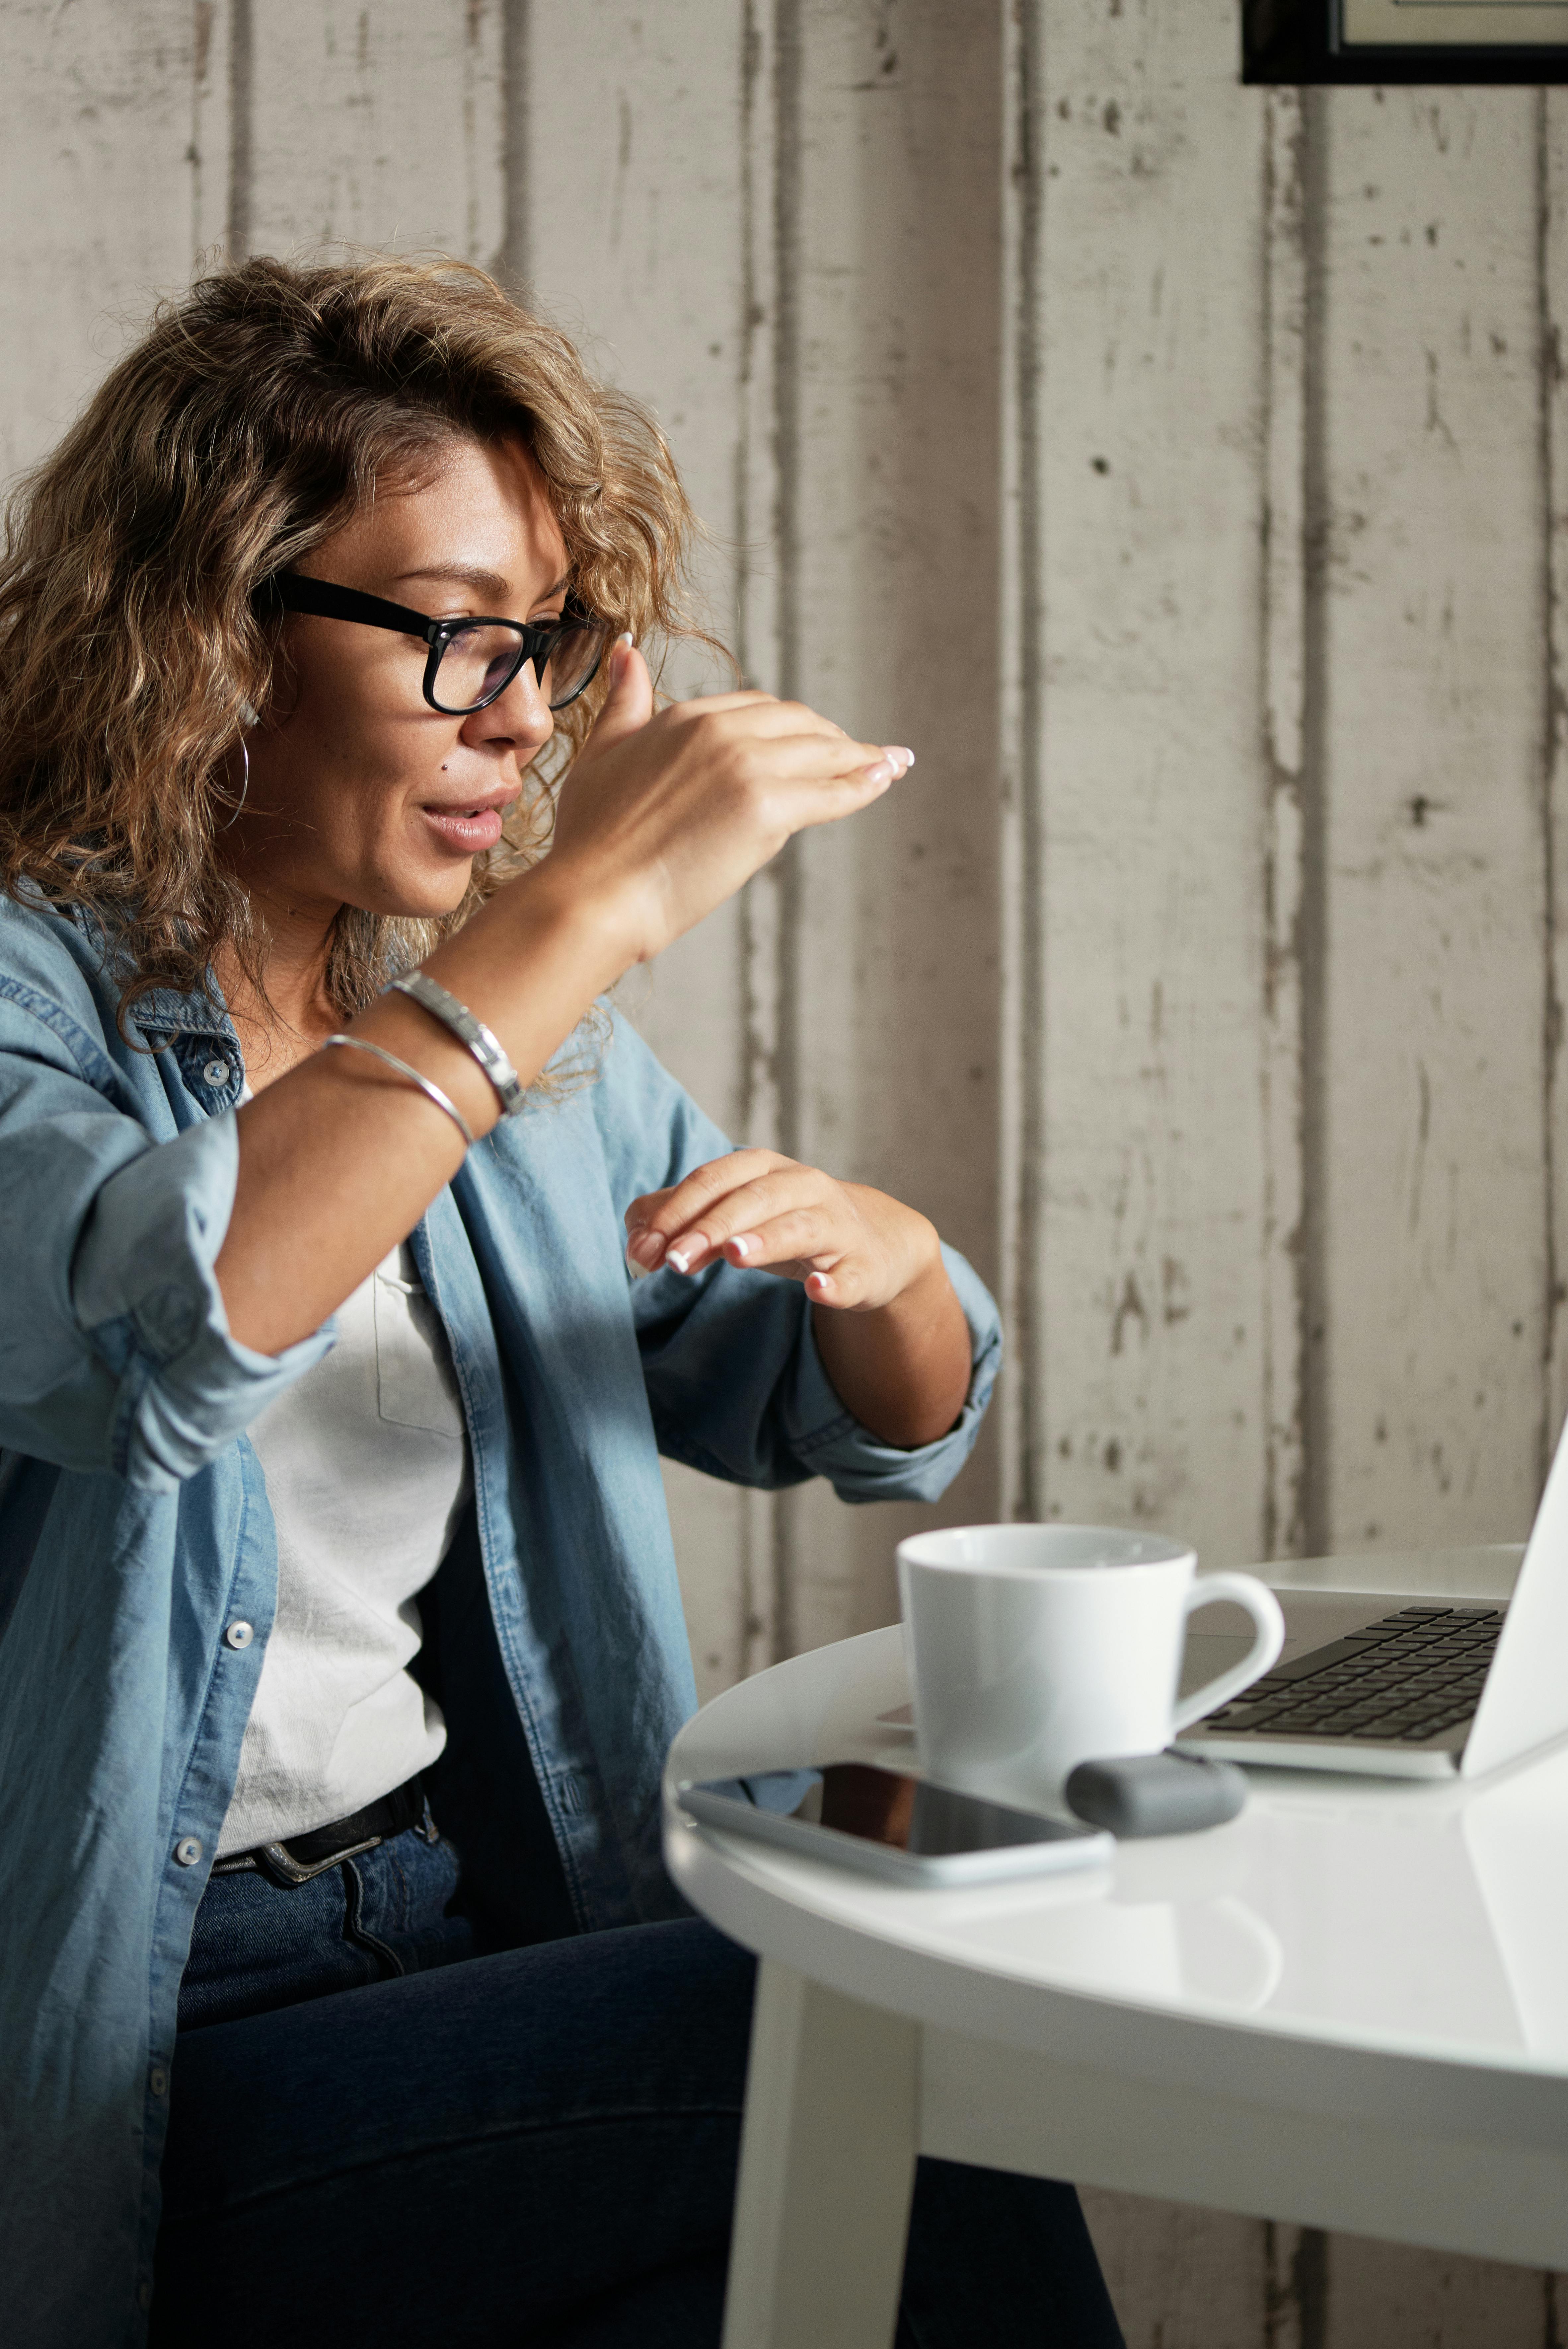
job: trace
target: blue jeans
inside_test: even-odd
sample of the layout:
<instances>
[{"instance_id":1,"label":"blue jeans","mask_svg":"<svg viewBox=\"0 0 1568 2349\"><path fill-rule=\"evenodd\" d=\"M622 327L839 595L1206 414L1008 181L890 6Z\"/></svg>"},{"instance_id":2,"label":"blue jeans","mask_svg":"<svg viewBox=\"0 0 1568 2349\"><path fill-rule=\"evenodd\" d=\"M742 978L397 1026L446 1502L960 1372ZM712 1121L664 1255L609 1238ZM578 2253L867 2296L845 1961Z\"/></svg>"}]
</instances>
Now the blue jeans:
<instances>
[{"instance_id":1,"label":"blue jeans","mask_svg":"<svg viewBox=\"0 0 1568 2349\"><path fill-rule=\"evenodd\" d=\"M711 2349L719 2341L754 1961L700 1920L653 1924L474 1956L452 1845L412 1830L297 1889L279 1889L254 1873L213 1878L202 1903L182 1990L151 2327L153 2349L338 2349L348 2339L387 2349L484 2349L544 2341L581 2349ZM1121 2339L1072 2188L922 2159L914 2193L898 2349L1120 2349Z\"/></svg>"}]
</instances>

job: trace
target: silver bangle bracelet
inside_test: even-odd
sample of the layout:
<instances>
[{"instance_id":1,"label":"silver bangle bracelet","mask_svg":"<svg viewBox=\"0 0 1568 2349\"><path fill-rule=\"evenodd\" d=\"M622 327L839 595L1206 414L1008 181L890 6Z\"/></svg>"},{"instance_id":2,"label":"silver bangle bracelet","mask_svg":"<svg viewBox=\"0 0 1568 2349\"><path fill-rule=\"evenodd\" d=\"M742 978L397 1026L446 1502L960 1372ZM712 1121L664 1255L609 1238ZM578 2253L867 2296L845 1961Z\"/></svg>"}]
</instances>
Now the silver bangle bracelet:
<instances>
[{"instance_id":1,"label":"silver bangle bracelet","mask_svg":"<svg viewBox=\"0 0 1568 2349\"><path fill-rule=\"evenodd\" d=\"M440 1087L405 1061L369 1040L342 1033L327 1036L321 1049L346 1047L371 1054L417 1087L456 1125L468 1147L472 1148L476 1138L454 1103Z\"/></svg>"},{"instance_id":2,"label":"silver bangle bracelet","mask_svg":"<svg viewBox=\"0 0 1568 2349\"><path fill-rule=\"evenodd\" d=\"M400 991L414 1000L461 1042L478 1062L497 1094L504 1117L514 1116L525 1106L526 1092L515 1069L493 1030L456 998L422 970L416 969L393 979L388 991Z\"/></svg>"}]
</instances>

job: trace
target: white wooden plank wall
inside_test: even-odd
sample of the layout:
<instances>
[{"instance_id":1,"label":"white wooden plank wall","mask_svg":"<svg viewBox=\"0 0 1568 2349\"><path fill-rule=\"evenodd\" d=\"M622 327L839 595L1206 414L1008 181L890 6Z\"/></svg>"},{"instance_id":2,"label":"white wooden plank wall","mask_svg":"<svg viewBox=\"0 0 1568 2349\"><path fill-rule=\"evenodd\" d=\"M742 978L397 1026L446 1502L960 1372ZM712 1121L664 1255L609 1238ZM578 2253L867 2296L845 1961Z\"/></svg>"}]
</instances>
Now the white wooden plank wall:
<instances>
[{"instance_id":1,"label":"white wooden plank wall","mask_svg":"<svg viewBox=\"0 0 1568 2349\"><path fill-rule=\"evenodd\" d=\"M956 14L709 4L666 15L607 5L531 10L527 274L552 312L586 332L601 366L657 405L713 535L710 600L751 681L805 697L869 739L909 740L920 755L911 781L853 831L807 841L627 996L659 1050L739 1138L765 1141L910 1195L995 1277L998 1007L995 697L998 622L996 273L1001 203L994 148L1001 34ZM701 1686L889 1617L893 1542L930 1511L847 1512L814 1489L762 1502L667 1470ZM996 1512L995 1448L989 1445L942 1506L949 1521Z\"/></svg>"},{"instance_id":2,"label":"white wooden plank wall","mask_svg":"<svg viewBox=\"0 0 1568 2349\"><path fill-rule=\"evenodd\" d=\"M1037 271L1039 593L1038 894L1020 919L1039 928L1040 999L1025 1008L1023 1038L1043 1156L1033 1222L1032 1430L1015 1492L1024 1514L1191 1526L1210 1557L1257 1558L1265 1544L1270 1262L1262 1206L1268 1169L1262 963L1264 828L1258 615L1262 595L1263 241L1259 229L1268 110L1230 71L1236 31L1229 0L1171 5L1054 5L1041 27L1035 104L1044 178Z\"/></svg>"},{"instance_id":3,"label":"white wooden plank wall","mask_svg":"<svg viewBox=\"0 0 1568 2349\"><path fill-rule=\"evenodd\" d=\"M1011 523L1004 735L1018 800L1010 816L1008 1296L1026 1358L1009 1415L1008 1496L1021 1513L1183 1523L1215 1563L1282 1551L1522 1536L1564 1398L1559 1281L1560 719L1554 633L1563 447L1555 326L1564 209L1561 101L1528 91L1268 93L1238 89L1230 0L1051 0L1016 14L1006 140ZM1094 2194L1087 2208L1130 2341L1151 2349L1559 2341L1561 2280Z\"/></svg>"},{"instance_id":4,"label":"white wooden plank wall","mask_svg":"<svg viewBox=\"0 0 1568 2349\"><path fill-rule=\"evenodd\" d=\"M910 743L918 762L908 781L854 825L804 836L792 854L781 1006L781 1141L793 1153L893 1191L921 1207L994 1280L998 1265L997 1123L1000 974L997 933L999 788L995 683L999 638L998 405L1000 25L989 11L811 2L777 10L781 36L794 46L794 106L780 123L782 181L794 195L778 242L791 384L781 382L775 406L790 477L782 482L780 681L865 739ZM892 1545L934 1513L901 1507L846 1511L820 1488L805 1487L786 1506L786 1638L805 1648L895 1616ZM989 1444L946 1497L934 1521L961 1522L998 1513L995 1453Z\"/></svg>"},{"instance_id":5,"label":"white wooden plank wall","mask_svg":"<svg viewBox=\"0 0 1568 2349\"><path fill-rule=\"evenodd\" d=\"M0 471L47 448L127 329L206 252L290 251L337 239L462 253L536 295L663 419L711 531L704 589L746 676L919 753L910 781L852 830L807 841L630 992L635 1017L723 1123L915 1197L1006 1291L1014 1358L996 1431L941 1514L1038 1513L1182 1525L1215 1563L1286 1550L1519 1536L1568 1393L1563 1045L1568 896L1560 619L1568 592L1568 391L1559 335L1568 240L1568 109L1559 92L1241 91L1232 0L685 0L659 9L618 0L1 0ZM1560 2280L1095 2193L1087 2208L1133 2349L1550 2349L1568 2335ZM892 1540L919 1514L741 1495L679 1473L670 1480L700 1681L709 1692L781 1653L888 1617ZM669 681L683 692L721 681L682 655Z\"/></svg>"},{"instance_id":6,"label":"white wooden plank wall","mask_svg":"<svg viewBox=\"0 0 1568 2349\"><path fill-rule=\"evenodd\" d=\"M0 280L0 476L7 478L47 447L149 307L155 291L185 283L192 260L196 175L187 158L200 94L192 12L174 0L130 0L123 6L61 10L49 0L30 0L0 12L5 51L0 80L0 202L10 248Z\"/></svg>"},{"instance_id":7,"label":"white wooden plank wall","mask_svg":"<svg viewBox=\"0 0 1568 2349\"><path fill-rule=\"evenodd\" d=\"M757 33L732 0L705 0L675 15L610 0L584 7L535 6L529 19L524 276L543 305L586 345L599 370L653 403L680 457L691 495L711 534L701 580L712 631L746 655L738 606L751 540L763 556L772 528L773 460L751 394L768 360L753 313L757 271L769 265L771 217L757 163L771 129ZM675 947L653 973L627 981L622 999L666 1061L736 1140L776 1141L776 1109L755 1081L774 1055L774 1002L759 1014L746 945L768 884L753 905L730 905ZM704 1694L761 1667L775 1654L777 1506L670 1464L666 1472L696 1663ZM730 678L682 650L662 681L676 694L729 685ZM758 680L772 668L772 632L764 621Z\"/></svg>"},{"instance_id":8,"label":"white wooden plank wall","mask_svg":"<svg viewBox=\"0 0 1568 2349\"><path fill-rule=\"evenodd\" d=\"M1313 1281L1325 1328L1324 1417L1311 1469L1325 1548L1523 1535L1534 1501L1545 1438L1548 1213L1544 1122L1547 983L1543 619L1547 489L1542 471L1539 105L1533 91L1339 91L1315 110L1319 316L1314 327L1321 422L1314 521L1323 533L1313 599L1322 636L1314 750L1324 873L1324 929L1311 984L1323 992L1322 1052L1310 1080L1325 1185Z\"/></svg>"},{"instance_id":9,"label":"white wooden plank wall","mask_svg":"<svg viewBox=\"0 0 1568 2349\"><path fill-rule=\"evenodd\" d=\"M238 241L252 252L288 254L324 243L395 244L403 251L444 250L475 261L488 260L503 240L501 18L495 8L356 7L311 0L250 0L230 11L232 79L244 167L231 178L230 218L244 224Z\"/></svg>"},{"instance_id":10,"label":"white wooden plank wall","mask_svg":"<svg viewBox=\"0 0 1568 2349\"><path fill-rule=\"evenodd\" d=\"M1548 1388L1545 1429L1549 1435L1568 1413L1568 1314L1563 1314L1563 1249L1568 1228L1568 1135L1563 1127L1563 1004L1568 1001L1568 869L1563 851L1568 817L1568 704L1564 701L1563 625L1568 604L1568 376L1563 341L1568 284L1568 90L1554 88L1540 93L1538 214L1544 460L1542 496L1548 526L1542 577L1547 614L1542 778L1543 838L1547 884L1542 905L1550 942L1545 982L1547 1000L1543 1143L1548 1164L1547 1349Z\"/></svg>"}]
</instances>

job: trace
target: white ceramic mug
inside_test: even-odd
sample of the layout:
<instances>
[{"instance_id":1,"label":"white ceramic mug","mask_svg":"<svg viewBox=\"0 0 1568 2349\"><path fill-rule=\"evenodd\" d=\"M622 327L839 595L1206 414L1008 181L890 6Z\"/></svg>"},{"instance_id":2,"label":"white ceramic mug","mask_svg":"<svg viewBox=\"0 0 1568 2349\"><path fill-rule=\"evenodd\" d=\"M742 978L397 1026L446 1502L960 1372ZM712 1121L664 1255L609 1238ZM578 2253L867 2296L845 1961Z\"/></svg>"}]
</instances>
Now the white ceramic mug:
<instances>
[{"instance_id":1,"label":"white ceramic mug","mask_svg":"<svg viewBox=\"0 0 1568 2349\"><path fill-rule=\"evenodd\" d=\"M898 1567L921 1767L934 1780L1023 1806L1060 1806L1064 1780L1080 1761L1161 1752L1178 1732L1238 1693L1274 1663L1284 1641L1284 1620L1274 1595L1251 1576L1231 1572L1195 1578L1196 1552L1179 1542L1131 1532L1058 1525L1014 1524L956 1528L917 1536L898 1545ZM1187 1618L1197 1609L1220 1599L1237 1602L1251 1614L1257 1633L1247 1657L1179 1703L1177 1698Z\"/></svg>"}]
</instances>

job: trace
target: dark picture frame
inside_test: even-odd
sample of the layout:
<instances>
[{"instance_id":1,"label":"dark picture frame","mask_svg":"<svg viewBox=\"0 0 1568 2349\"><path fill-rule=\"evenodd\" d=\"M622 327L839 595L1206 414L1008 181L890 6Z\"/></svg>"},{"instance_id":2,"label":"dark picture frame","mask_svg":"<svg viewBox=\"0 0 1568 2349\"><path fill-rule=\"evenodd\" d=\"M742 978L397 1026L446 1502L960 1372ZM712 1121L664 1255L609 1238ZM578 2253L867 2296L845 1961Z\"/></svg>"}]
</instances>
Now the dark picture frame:
<instances>
[{"instance_id":1,"label":"dark picture frame","mask_svg":"<svg viewBox=\"0 0 1568 2349\"><path fill-rule=\"evenodd\" d=\"M1337 40L1338 0L1242 0L1242 80L1248 84L1296 85L1491 84L1537 86L1568 81L1568 48L1563 46L1474 47L1446 45L1343 48Z\"/></svg>"}]
</instances>

